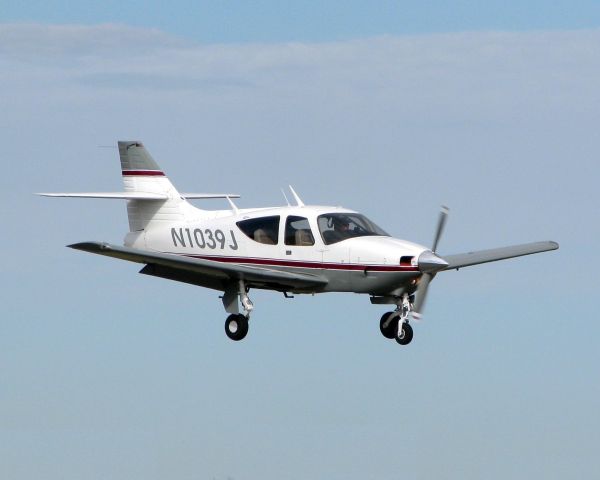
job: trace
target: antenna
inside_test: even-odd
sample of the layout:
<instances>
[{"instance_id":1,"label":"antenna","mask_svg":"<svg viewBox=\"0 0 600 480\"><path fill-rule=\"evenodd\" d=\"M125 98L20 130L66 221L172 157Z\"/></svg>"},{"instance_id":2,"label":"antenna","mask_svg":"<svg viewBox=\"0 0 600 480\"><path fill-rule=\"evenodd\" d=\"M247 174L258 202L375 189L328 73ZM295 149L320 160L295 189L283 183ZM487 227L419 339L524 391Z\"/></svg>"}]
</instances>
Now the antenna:
<instances>
[{"instance_id":1,"label":"antenna","mask_svg":"<svg viewBox=\"0 0 600 480\"><path fill-rule=\"evenodd\" d=\"M281 191L284 197L287 204L287 206L291 206L287 197L283 188L281 188Z\"/></svg>"},{"instance_id":2,"label":"antenna","mask_svg":"<svg viewBox=\"0 0 600 480\"><path fill-rule=\"evenodd\" d=\"M303 201L300 198L291 185L289 185L289 188L296 201L298 206L301 207L305 206L304 205Z\"/></svg>"},{"instance_id":3,"label":"antenna","mask_svg":"<svg viewBox=\"0 0 600 480\"><path fill-rule=\"evenodd\" d=\"M227 196L224 198L226 198L232 208L232 211L236 214L240 213L238 208L234 203L230 197L231 196Z\"/></svg>"}]
</instances>

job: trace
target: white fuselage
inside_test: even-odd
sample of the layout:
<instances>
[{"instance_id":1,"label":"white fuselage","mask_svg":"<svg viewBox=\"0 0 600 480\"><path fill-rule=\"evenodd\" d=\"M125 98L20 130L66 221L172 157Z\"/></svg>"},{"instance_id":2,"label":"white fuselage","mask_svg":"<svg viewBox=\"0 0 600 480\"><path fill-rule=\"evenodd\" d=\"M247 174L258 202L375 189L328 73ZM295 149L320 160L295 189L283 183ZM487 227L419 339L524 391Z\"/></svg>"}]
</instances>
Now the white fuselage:
<instances>
[{"instance_id":1,"label":"white fuselage","mask_svg":"<svg viewBox=\"0 0 600 480\"><path fill-rule=\"evenodd\" d=\"M407 241L382 235L359 236L328 244L325 240L323 222L319 223L318 218L326 214L358 214L356 212L338 207L308 206L295 206L240 210L228 210L210 211L198 209L187 203L185 216L179 220L167 217L162 221L154 221L145 231L128 233L124 245L141 249L206 259L222 262L260 266L264 268L322 275L330 281L321 291L347 291L377 295L397 295L414 289L421 274L417 266L417 258L428 248ZM289 231L291 222L294 218L312 236L310 245L297 243ZM254 233L240 226L248 225L252 227L263 219L268 219L272 222L278 217L277 227L268 233L272 237L265 240L263 229L254 229Z\"/></svg>"}]
</instances>

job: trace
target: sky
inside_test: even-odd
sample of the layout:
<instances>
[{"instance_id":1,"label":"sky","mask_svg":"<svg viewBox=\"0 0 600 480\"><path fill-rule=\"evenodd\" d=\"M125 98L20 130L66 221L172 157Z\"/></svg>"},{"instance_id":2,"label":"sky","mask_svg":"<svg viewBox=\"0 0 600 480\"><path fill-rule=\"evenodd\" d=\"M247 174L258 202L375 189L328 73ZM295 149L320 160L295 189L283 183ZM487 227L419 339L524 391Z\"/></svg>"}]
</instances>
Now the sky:
<instances>
[{"instance_id":1,"label":"sky","mask_svg":"<svg viewBox=\"0 0 600 480\"><path fill-rule=\"evenodd\" d=\"M15 479L357 479L593 478L599 469L600 428L596 304L598 147L600 116L600 8L597 2L426 2L306 2L284 6L279 2L174 2L153 2L36 2L0 3L0 151L5 173L0 177L4 242L0 283L0 477ZM285 204L279 188L291 183L307 204L342 205L363 212L395 236L430 245L441 203L450 207L449 220L438 250L441 255L541 240L559 241L558 251L439 274L430 287L425 319L414 326L415 340L406 348L384 339L377 326L385 307L371 305L367 296L335 294L286 298L274 292L251 291L255 306L247 339L233 343L224 334L225 315L217 292L136 274L139 266L64 248L70 243L92 240L120 243L127 231L126 207L117 200L47 199L32 195L41 191L120 191L117 140L141 140L180 191L236 192L240 208ZM227 208L219 199L196 203L205 208Z\"/></svg>"}]
</instances>

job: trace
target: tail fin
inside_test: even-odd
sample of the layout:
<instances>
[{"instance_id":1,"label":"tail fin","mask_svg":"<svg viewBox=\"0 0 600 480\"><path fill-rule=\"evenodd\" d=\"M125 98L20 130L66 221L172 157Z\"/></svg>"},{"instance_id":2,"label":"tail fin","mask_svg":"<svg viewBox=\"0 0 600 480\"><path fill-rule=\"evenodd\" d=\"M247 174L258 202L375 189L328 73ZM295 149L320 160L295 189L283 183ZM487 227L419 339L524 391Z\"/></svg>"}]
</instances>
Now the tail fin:
<instances>
[{"instance_id":1,"label":"tail fin","mask_svg":"<svg viewBox=\"0 0 600 480\"><path fill-rule=\"evenodd\" d=\"M118 145L125 192L140 194L155 194L167 196L165 200L143 200L131 199L127 201L127 208L130 231L137 232L147 229L151 222L171 222L183 220L185 216L185 212L191 207L175 188L140 141L119 141Z\"/></svg>"}]
</instances>

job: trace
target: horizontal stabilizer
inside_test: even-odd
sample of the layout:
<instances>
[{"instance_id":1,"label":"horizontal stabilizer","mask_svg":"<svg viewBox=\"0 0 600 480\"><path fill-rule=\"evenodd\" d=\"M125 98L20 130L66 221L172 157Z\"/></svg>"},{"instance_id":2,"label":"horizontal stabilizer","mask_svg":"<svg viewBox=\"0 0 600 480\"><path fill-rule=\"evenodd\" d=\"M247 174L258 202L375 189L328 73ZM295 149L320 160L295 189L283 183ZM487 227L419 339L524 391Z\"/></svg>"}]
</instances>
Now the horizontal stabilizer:
<instances>
[{"instance_id":1,"label":"horizontal stabilizer","mask_svg":"<svg viewBox=\"0 0 600 480\"><path fill-rule=\"evenodd\" d=\"M453 255L444 255L443 259L449 263L445 270L456 269L479 264L501 260L532 254L559 249L558 243L551 241L545 241L543 242L536 242L499 248L465 253Z\"/></svg>"},{"instance_id":2,"label":"horizontal stabilizer","mask_svg":"<svg viewBox=\"0 0 600 480\"><path fill-rule=\"evenodd\" d=\"M166 194L156 193L148 193L136 191L130 192L97 192L75 193L38 193L37 195L49 197L85 198L108 199L146 200L166 200L170 197ZM214 194L210 193L185 193L180 196L185 199L208 199L231 198L240 198L240 196L236 194L232 194L218 193Z\"/></svg>"},{"instance_id":3,"label":"horizontal stabilizer","mask_svg":"<svg viewBox=\"0 0 600 480\"><path fill-rule=\"evenodd\" d=\"M137 192L89 192L85 193L38 193L38 195L49 197L59 197L82 198L116 199L141 200L164 200L168 199L167 194Z\"/></svg>"},{"instance_id":4,"label":"horizontal stabilizer","mask_svg":"<svg viewBox=\"0 0 600 480\"><path fill-rule=\"evenodd\" d=\"M232 198L240 198L239 194L228 194L218 193L214 194L208 193L184 193L180 195L186 199L209 199Z\"/></svg>"}]
</instances>

